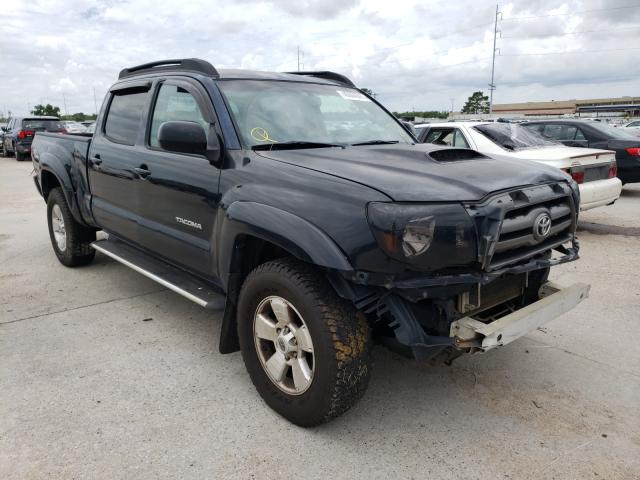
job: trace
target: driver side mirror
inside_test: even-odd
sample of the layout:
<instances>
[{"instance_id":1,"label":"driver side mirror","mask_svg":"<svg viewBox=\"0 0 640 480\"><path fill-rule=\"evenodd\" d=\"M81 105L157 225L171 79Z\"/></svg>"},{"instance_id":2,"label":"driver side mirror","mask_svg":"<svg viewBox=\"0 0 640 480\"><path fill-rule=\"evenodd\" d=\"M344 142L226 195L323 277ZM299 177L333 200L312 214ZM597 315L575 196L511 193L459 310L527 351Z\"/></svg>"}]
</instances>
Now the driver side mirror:
<instances>
[{"instance_id":1,"label":"driver side mirror","mask_svg":"<svg viewBox=\"0 0 640 480\"><path fill-rule=\"evenodd\" d=\"M173 152L204 155L212 165L217 166L220 160L221 146L215 129L211 129L208 141L205 130L199 123L188 121L169 121L161 124L158 133L158 142L162 149Z\"/></svg>"}]
</instances>

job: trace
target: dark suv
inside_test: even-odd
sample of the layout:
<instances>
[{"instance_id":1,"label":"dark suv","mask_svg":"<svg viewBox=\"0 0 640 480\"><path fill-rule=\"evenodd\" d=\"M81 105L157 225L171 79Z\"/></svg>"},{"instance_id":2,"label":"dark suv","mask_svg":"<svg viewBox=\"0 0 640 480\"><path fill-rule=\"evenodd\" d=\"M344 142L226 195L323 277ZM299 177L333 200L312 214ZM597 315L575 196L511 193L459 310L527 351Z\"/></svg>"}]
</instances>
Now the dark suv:
<instances>
[{"instance_id":1,"label":"dark suv","mask_svg":"<svg viewBox=\"0 0 640 480\"><path fill-rule=\"evenodd\" d=\"M104 101L93 137L37 133L33 145L34 180L47 205L46 215L53 251L64 266L89 265L97 250L210 310L224 308L219 348L224 354L240 349L253 384L271 407L296 424L308 426L327 421L348 409L364 393L372 368L370 355L373 338L415 359L450 361L461 353L483 352L505 345L568 310L585 298L589 287L581 283L563 289L546 280L552 266L579 258L575 233L579 203L578 185L558 169L535 163L488 157L475 151L420 144L396 118L344 76L329 72L283 73L217 69L204 60L188 59L156 62L123 70ZM98 229L109 237L95 241Z\"/></svg>"},{"instance_id":2,"label":"dark suv","mask_svg":"<svg viewBox=\"0 0 640 480\"><path fill-rule=\"evenodd\" d=\"M54 132L65 132L64 127L58 117L48 116L31 116L27 117L14 117L10 119L4 133L3 144L3 150L6 157L14 153L16 160L20 161L26 159L30 153L32 142L35 132L39 131Z\"/></svg>"}]
</instances>

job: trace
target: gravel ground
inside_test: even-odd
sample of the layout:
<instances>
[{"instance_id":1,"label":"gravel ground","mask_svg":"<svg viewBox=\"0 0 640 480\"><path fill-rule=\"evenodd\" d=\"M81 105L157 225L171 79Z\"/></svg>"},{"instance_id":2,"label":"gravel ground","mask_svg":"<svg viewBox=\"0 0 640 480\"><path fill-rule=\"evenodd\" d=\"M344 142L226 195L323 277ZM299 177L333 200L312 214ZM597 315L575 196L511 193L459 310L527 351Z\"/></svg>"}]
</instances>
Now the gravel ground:
<instances>
[{"instance_id":1,"label":"gravel ground","mask_svg":"<svg viewBox=\"0 0 640 480\"><path fill-rule=\"evenodd\" d=\"M376 347L374 372L367 395L353 410L328 425L308 430L293 426L268 409L253 389L239 354L222 355L217 352L220 318L100 254L88 268L68 269L59 264L52 252L46 228L45 207L30 179L31 164L0 157L0 479L61 478L306 478L587 479L640 479L640 323L640 185L626 187L618 204L582 214L580 230L582 260L554 269L551 279L563 283L586 281L592 285L591 296L576 309L504 349L458 360L450 367L415 363Z\"/></svg>"}]
</instances>

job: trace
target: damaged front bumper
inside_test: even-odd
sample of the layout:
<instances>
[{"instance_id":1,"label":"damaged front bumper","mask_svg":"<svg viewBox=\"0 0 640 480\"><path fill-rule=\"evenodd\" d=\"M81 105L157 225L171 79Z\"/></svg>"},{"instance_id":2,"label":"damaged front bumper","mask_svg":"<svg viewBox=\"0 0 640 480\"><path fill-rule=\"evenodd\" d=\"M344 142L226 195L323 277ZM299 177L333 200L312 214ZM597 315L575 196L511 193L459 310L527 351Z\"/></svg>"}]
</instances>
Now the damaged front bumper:
<instances>
[{"instance_id":1,"label":"damaged front bumper","mask_svg":"<svg viewBox=\"0 0 640 480\"><path fill-rule=\"evenodd\" d=\"M535 330L544 324L571 310L587 297L589 293L590 286L583 283L577 283L567 287L562 287L551 282L547 282L541 286L539 295L541 299L523 308L489 323L485 323L470 317L464 317L451 323L450 335L456 348L469 348L474 352L485 352L497 347L506 345L523 336Z\"/></svg>"}]
</instances>

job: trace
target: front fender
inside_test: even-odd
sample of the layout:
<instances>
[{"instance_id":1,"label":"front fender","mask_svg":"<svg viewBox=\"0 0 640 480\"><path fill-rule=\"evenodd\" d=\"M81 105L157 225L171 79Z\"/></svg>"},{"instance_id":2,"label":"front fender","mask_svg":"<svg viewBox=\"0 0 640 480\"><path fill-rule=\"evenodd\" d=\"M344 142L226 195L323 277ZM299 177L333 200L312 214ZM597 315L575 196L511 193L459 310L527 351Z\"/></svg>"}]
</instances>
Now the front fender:
<instances>
[{"instance_id":1,"label":"front fender","mask_svg":"<svg viewBox=\"0 0 640 480\"><path fill-rule=\"evenodd\" d=\"M299 259L321 267L339 270L351 271L353 268L345 254L327 234L319 228L306 220L291 213L271 206L254 202L236 201L227 208L220 234L220 250L221 254L218 258L227 260L224 264L218 265L223 281L227 279L231 268L231 261L236 239L241 235L251 235L270 242L289 252Z\"/></svg>"}]
</instances>

